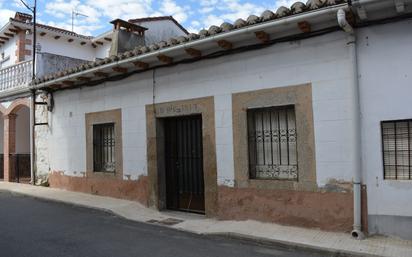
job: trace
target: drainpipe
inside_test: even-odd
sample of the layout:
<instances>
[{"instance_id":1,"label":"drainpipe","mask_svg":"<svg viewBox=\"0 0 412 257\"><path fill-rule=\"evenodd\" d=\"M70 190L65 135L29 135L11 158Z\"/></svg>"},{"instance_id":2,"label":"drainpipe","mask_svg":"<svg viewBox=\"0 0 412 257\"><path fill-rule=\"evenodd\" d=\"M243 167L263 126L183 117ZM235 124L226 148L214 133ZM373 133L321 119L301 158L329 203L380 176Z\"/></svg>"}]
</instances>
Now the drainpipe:
<instances>
[{"instance_id":1,"label":"drainpipe","mask_svg":"<svg viewBox=\"0 0 412 257\"><path fill-rule=\"evenodd\" d=\"M349 35L349 39L347 45L349 48L352 62L351 66L353 75L352 77L353 81L351 82L353 91L353 101L354 129L353 127L354 135L354 143L355 145L353 153L355 162L355 166L353 183L354 203L354 219L353 230L351 233L352 237L359 240L364 239L364 233L362 232L361 219L361 185L362 179L361 168L362 170L361 161L361 138L360 115L359 83L358 76L358 65L356 41L356 35L354 30L347 20L345 11L343 9L339 9L337 13L337 18L339 26Z\"/></svg>"}]
</instances>

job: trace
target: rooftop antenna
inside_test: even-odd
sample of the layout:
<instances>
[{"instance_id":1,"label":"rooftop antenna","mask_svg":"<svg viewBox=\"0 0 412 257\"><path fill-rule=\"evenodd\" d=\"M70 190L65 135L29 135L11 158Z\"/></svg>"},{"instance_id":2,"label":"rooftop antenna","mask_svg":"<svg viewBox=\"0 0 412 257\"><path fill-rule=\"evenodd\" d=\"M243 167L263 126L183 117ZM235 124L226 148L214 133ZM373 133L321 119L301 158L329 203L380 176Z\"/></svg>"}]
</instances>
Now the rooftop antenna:
<instances>
[{"instance_id":1,"label":"rooftop antenna","mask_svg":"<svg viewBox=\"0 0 412 257\"><path fill-rule=\"evenodd\" d=\"M72 32L74 32L74 18L79 16L86 17L90 17L86 15L78 12L74 10L72 10Z\"/></svg>"}]
</instances>

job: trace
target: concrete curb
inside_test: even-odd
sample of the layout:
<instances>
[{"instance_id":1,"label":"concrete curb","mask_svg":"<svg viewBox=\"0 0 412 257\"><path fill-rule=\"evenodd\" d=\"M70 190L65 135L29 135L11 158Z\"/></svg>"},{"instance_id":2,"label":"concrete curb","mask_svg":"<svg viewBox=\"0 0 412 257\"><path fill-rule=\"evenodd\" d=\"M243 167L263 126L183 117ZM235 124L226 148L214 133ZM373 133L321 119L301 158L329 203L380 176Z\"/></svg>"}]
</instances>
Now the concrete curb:
<instances>
[{"instance_id":1,"label":"concrete curb","mask_svg":"<svg viewBox=\"0 0 412 257\"><path fill-rule=\"evenodd\" d=\"M339 250L331 248L322 247L301 243L292 242L288 241L272 239L242 234L231 232L226 232L224 233L207 233L207 235L217 236L234 239L241 241L244 241L250 243L255 243L260 245L280 247L290 249L298 249L312 252L317 253L334 254L334 256L339 257L383 257L379 255L373 255L365 253L354 252L345 250Z\"/></svg>"},{"instance_id":2,"label":"concrete curb","mask_svg":"<svg viewBox=\"0 0 412 257\"><path fill-rule=\"evenodd\" d=\"M23 196L50 202L58 203L77 207L95 210L104 212L132 222L136 222L163 227L183 232L209 237L222 237L242 241L249 243L267 246L270 247L279 247L283 248L309 251L315 253L319 253L332 254L337 257L382 257L379 255L375 255L345 250L339 250L332 248L322 247L313 245L282 240L271 239L232 232L200 232L188 229L165 225L160 223L152 223L144 221L141 221L129 218L108 208L92 206L85 204L46 197L10 189L0 189L0 192L7 192Z\"/></svg>"},{"instance_id":3,"label":"concrete curb","mask_svg":"<svg viewBox=\"0 0 412 257\"><path fill-rule=\"evenodd\" d=\"M7 192L27 197L44 201L52 202L57 203L78 207L100 211L107 213L124 218L128 220L132 220L126 218L121 215L114 212L114 211L107 208L92 206L80 203L75 203L68 201L39 196L30 194L28 193L16 191L5 189L0 189L0 192Z\"/></svg>"}]
</instances>

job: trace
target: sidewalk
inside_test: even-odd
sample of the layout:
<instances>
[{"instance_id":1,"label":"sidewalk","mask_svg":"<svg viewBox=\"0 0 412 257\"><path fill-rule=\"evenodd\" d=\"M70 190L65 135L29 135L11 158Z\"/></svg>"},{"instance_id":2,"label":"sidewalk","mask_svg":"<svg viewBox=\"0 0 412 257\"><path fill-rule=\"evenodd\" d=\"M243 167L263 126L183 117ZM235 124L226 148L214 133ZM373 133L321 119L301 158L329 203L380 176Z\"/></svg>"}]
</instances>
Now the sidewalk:
<instances>
[{"instance_id":1,"label":"sidewalk","mask_svg":"<svg viewBox=\"0 0 412 257\"><path fill-rule=\"evenodd\" d=\"M349 234L343 233L330 232L264 223L253 221L220 221L212 219L208 219L201 216L183 213L169 212L160 212L147 208L136 202L117 199L55 189L20 184L0 182L0 190L13 192L33 197L76 205L85 207L98 209L110 212L130 220L141 222L147 222L160 225L163 225L180 230L199 234L210 235L222 235L241 238L261 242L303 247L318 250L324 250L339 253L353 254L359 256L373 256L412 257L412 241L402 240L394 238L380 237L373 237L360 241L351 239Z\"/></svg>"}]
</instances>

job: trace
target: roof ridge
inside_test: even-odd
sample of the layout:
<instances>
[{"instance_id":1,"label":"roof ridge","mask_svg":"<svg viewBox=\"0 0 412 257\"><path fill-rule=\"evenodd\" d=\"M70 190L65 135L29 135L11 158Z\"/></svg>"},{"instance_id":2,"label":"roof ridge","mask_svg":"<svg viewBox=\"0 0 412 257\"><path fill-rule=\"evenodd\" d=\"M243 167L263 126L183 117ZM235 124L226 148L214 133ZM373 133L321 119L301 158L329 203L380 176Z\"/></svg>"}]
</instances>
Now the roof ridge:
<instances>
[{"instance_id":1,"label":"roof ridge","mask_svg":"<svg viewBox=\"0 0 412 257\"><path fill-rule=\"evenodd\" d=\"M76 36L77 37L87 39L92 39L95 37L91 36L88 36L76 33L77 32L70 31L66 29L61 28L54 26L48 25L46 24L36 23L36 27L40 27L62 33L68 35ZM14 18L10 18L10 21L20 23L33 25L33 21L28 23Z\"/></svg>"},{"instance_id":2,"label":"roof ridge","mask_svg":"<svg viewBox=\"0 0 412 257\"><path fill-rule=\"evenodd\" d=\"M128 22L133 23L146 22L151 21L168 20L172 21L173 22L183 31L187 34L190 34L188 30L182 25L172 16L171 15L169 16L158 16L139 18L133 19L129 19Z\"/></svg>"},{"instance_id":3,"label":"roof ridge","mask_svg":"<svg viewBox=\"0 0 412 257\"><path fill-rule=\"evenodd\" d=\"M85 64L63 71L54 74L50 74L35 80L33 84L39 84L54 80L58 78L66 76L80 72L100 66L127 59L152 52L186 43L190 41L200 40L217 34L224 33L254 25L279 19L299 14L306 12L313 11L330 6L334 6L340 4L345 3L349 0L308 0L306 4L300 2L296 2L289 8L282 6L278 8L276 12L273 12L269 10L264 11L260 16L250 15L246 20L240 19L237 20L232 24L228 22L223 22L220 26L212 25L208 30L203 29L197 33L191 33L186 36L173 37L166 41L163 41L146 46L138 46L134 49L120 54L107 57L106 58Z\"/></svg>"}]
</instances>

